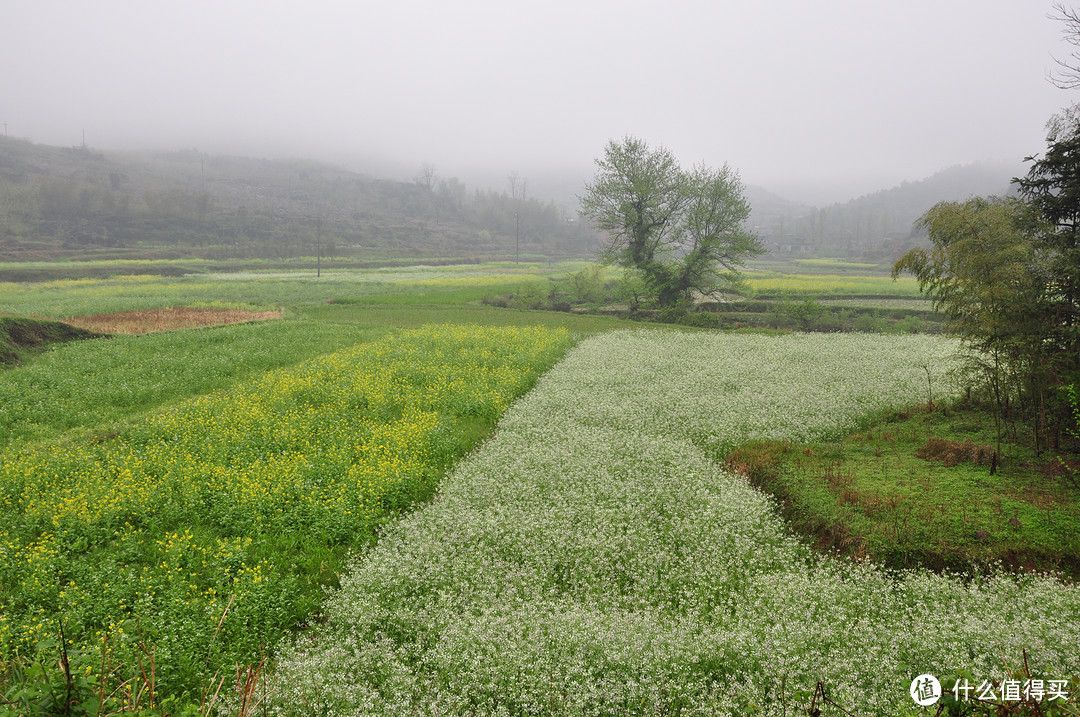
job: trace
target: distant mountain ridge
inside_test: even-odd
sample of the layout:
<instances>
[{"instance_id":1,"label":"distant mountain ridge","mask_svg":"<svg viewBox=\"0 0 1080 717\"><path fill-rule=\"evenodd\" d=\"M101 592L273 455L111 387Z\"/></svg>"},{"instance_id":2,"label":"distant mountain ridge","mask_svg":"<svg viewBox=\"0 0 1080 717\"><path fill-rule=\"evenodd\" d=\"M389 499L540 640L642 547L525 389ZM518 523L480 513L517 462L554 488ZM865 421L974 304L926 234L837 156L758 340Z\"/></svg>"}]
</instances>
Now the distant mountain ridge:
<instances>
[{"instance_id":1,"label":"distant mountain ridge","mask_svg":"<svg viewBox=\"0 0 1080 717\"><path fill-rule=\"evenodd\" d=\"M942 201L962 201L977 196L1004 196L1012 193L1011 179L1025 172L1021 163L978 162L945 168L926 178L861 196L847 202L821 207L808 207L769 194L761 208L755 202L753 218L758 231L774 254L796 254L849 256L882 259L898 256L921 238L914 224L929 208Z\"/></svg>"}]
</instances>

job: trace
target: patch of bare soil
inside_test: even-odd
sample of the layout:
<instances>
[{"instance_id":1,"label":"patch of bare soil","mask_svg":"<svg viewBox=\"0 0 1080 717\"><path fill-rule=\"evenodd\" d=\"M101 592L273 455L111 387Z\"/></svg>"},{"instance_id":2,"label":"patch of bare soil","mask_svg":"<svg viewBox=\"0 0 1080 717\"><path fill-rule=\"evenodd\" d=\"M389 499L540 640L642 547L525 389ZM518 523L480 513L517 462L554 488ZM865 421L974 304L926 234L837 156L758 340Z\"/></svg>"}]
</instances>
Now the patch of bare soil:
<instances>
[{"instance_id":1,"label":"patch of bare soil","mask_svg":"<svg viewBox=\"0 0 1080 717\"><path fill-rule=\"evenodd\" d=\"M84 316L64 319L65 323L92 331L111 334L139 334L249 322L281 318L282 310L255 311L232 309L177 307L164 308Z\"/></svg>"}]
</instances>

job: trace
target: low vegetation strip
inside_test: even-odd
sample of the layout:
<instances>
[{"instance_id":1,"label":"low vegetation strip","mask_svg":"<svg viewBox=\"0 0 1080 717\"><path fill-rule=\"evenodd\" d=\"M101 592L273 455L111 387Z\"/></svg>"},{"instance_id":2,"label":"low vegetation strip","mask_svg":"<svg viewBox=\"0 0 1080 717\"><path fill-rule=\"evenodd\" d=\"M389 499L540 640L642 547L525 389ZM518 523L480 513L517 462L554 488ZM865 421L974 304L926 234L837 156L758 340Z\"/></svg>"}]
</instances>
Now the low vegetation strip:
<instances>
[{"instance_id":1,"label":"low vegetation strip","mask_svg":"<svg viewBox=\"0 0 1080 717\"><path fill-rule=\"evenodd\" d=\"M604 339L606 348L592 356L595 366L580 379L598 385L614 384L617 390L592 405L576 401L566 404L574 419L588 424L652 430L661 425L691 440L721 460L736 446L753 439L803 441L841 437L895 408L927 399L930 386L935 400L958 394L960 387L947 376L957 344L951 340L930 335L814 334L763 335L753 334L705 334L689 339L678 334L655 334L646 342L633 333L617 332Z\"/></svg>"},{"instance_id":2,"label":"low vegetation strip","mask_svg":"<svg viewBox=\"0 0 1080 717\"><path fill-rule=\"evenodd\" d=\"M365 547L388 517L431 495L443 471L487 432L508 405L526 390L569 344L568 332L539 328L493 328L443 326L406 332L309 361L157 413L111 438L49 450L25 449L0 455L0 660L9 661L47 647L61 629L88 666L102 664L101 649L132 666L143 646L155 656L157 687L161 693L194 697L216 671L258 661L261 650L317 611L324 587L333 581L347 550Z\"/></svg>"},{"instance_id":3,"label":"low vegetation strip","mask_svg":"<svg viewBox=\"0 0 1080 717\"><path fill-rule=\"evenodd\" d=\"M897 574L814 554L787 533L771 500L717 462L725 447L756 435L787 438L836 435L886 407L911 404L926 390L923 360L950 352L950 341L928 337L752 336L619 332L585 340L503 417L497 435L447 477L435 502L392 526L354 566L327 607L328 624L282 651L273 688L277 714L793 714L825 708L822 693L849 713L895 716L911 709L911 680L920 673L998 680L1027 659L1033 676L1063 680L1080 672L1080 590L1049 578L999 575L966 581L918 570Z\"/></svg>"},{"instance_id":4,"label":"low vegetation strip","mask_svg":"<svg viewBox=\"0 0 1080 717\"><path fill-rule=\"evenodd\" d=\"M784 274L776 272L747 272L745 279L748 292L751 296L774 295L796 295L803 294L818 295L825 293L836 295L868 295L918 298L920 294L917 282L907 277L894 280L886 276L865 275L861 276L806 274Z\"/></svg>"},{"instance_id":5,"label":"low vegetation strip","mask_svg":"<svg viewBox=\"0 0 1080 717\"><path fill-rule=\"evenodd\" d=\"M6 370L0 383L0 450L16 442L56 441L115 431L143 412L227 387L267 371L277 369L386 335L386 329L294 320L206 328L198 331L170 332L73 342L55 346L20 366Z\"/></svg>"},{"instance_id":6,"label":"low vegetation strip","mask_svg":"<svg viewBox=\"0 0 1080 717\"><path fill-rule=\"evenodd\" d=\"M312 265L308 270L272 272L258 271L177 276L116 274L106 277L69 279L32 283L0 282L0 312L57 318L113 313L191 304L211 299L228 303L296 307L360 297L387 296L389 301L417 302L401 295L415 294L420 286L425 297L420 303L458 303L464 296L476 301L494 286L505 284L511 287L532 284L536 276L558 275L579 267L580 263L562 262L553 264L489 264L435 267L402 267L378 269L330 269L324 266L319 277Z\"/></svg>"}]
</instances>

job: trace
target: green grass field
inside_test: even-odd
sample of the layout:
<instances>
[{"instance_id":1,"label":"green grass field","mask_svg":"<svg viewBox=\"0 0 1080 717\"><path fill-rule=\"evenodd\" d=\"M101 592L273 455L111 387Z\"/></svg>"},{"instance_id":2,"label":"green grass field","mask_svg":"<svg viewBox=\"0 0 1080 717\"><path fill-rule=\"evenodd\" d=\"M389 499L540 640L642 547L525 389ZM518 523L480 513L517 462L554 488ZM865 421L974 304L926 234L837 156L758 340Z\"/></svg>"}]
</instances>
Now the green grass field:
<instances>
[{"instance_id":1,"label":"green grass field","mask_svg":"<svg viewBox=\"0 0 1080 717\"><path fill-rule=\"evenodd\" d=\"M1006 435L1001 463L990 471L996 436L992 416L962 405L928 411L923 403L911 411L901 413L837 441L812 443L764 441L747 444L729 455L729 464L743 469L757 486L781 498L789 521L817 545L898 568L918 566L961 572L1003 564L1014 570L1060 571L1072 580L1080 579L1080 487L1053 453L1037 455L1023 436Z\"/></svg>"},{"instance_id":2,"label":"green grass field","mask_svg":"<svg viewBox=\"0 0 1080 717\"><path fill-rule=\"evenodd\" d=\"M191 304L284 308L283 320L60 343L18 356L22 364L0 371L0 689L16 714L50 714L72 690L84 708L194 714L212 678L267 657L266 673L239 684L279 685L274 709L307 715L331 711L572 714L694 712L785 714L809 708L819 679L849 711L889 715L906 699L905 666L1003 679L1001 648L1012 661L1024 648L1047 679L1076 677L1076 654L1051 647L1080 635L1076 590L1051 580L995 576L973 588L915 567L952 568L973 560L1065 569L1077 561L1077 494L1018 444L994 480L981 465L945 465L913 455L932 438L986 443L985 416L949 407L961 388L945 386L951 339L925 335L726 333L685 327L627 334L641 323L602 313L501 308L488 299L521 291L542 294L583 264L476 264L290 271L277 266L224 274L208 264L182 277L170 261L156 274L107 275L118 265L64 266L65 280L0 283L0 314L55 318ZM750 293L797 305L811 301L878 318L926 308L909 282L894 283L880 271L833 262L779 266L750 277ZM934 642L938 615L980 601L989 610L963 632L981 646L973 654ZM724 467L739 450L758 451L757 485L780 497L787 523L777 519L773 502ZM809 541L912 570L896 577L811 553ZM892 413L924 399L927 361L935 365L937 413L894 419ZM900 606L936 627L906 638L888 606ZM547 377L487 442L504 411L564 354L549 385ZM798 617L770 633L752 625L754 610ZM870 675L887 639L903 641L905 652ZM849 650L827 614L861 625ZM155 695L145 690L139 662L155 664ZM975 640L979 623L997 635L995 643ZM227 684L218 705L239 713ZM324 589L344 579L346 587L328 603ZM70 678L55 666L65 659L77 668Z\"/></svg>"},{"instance_id":3,"label":"green grass field","mask_svg":"<svg viewBox=\"0 0 1080 717\"><path fill-rule=\"evenodd\" d=\"M832 296L852 295L915 298L919 296L918 285L913 277L904 277L894 280L887 275L816 274L802 273L783 273L772 271L758 271L745 274L750 296L790 295L811 296L827 295Z\"/></svg>"},{"instance_id":4,"label":"green grass field","mask_svg":"<svg viewBox=\"0 0 1080 717\"><path fill-rule=\"evenodd\" d=\"M4 372L0 390L0 449L18 441L54 442L113 432L135 416L195 396L221 389L265 372L384 335L389 329L377 326L294 320L257 323L73 342L57 347L32 361Z\"/></svg>"},{"instance_id":5,"label":"green grass field","mask_svg":"<svg viewBox=\"0 0 1080 717\"><path fill-rule=\"evenodd\" d=\"M292 308L306 305L384 295L391 297L423 292L426 297L423 303L461 304L461 292L479 295L498 285L510 286L564 273L580 265L576 263L534 265L505 263L433 267L419 266L379 269L326 271L318 278L313 270L293 271L272 270L166 276L155 274L116 274L99 278L76 278L34 283L0 282L0 313L55 318L181 305L204 301L215 301L258 306L281 306Z\"/></svg>"}]
</instances>

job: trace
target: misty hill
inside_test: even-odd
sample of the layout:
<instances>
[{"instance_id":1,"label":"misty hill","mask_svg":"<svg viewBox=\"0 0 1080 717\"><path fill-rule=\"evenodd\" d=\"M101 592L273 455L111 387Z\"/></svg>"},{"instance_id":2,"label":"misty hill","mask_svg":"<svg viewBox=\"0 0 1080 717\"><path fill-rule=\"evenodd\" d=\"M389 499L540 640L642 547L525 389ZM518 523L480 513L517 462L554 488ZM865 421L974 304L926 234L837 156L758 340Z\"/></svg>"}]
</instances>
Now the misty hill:
<instances>
[{"instance_id":1,"label":"misty hill","mask_svg":"<svg viewBox=\"0 0 1080 717\"><path fill-rule=\"evenodd\" d=\"M0 262L66 258L180 257L231 258L283 258L315 255L318 241L325 256L370 258L512 257L519 238L522 257L594 257L598 237L570 206L585 184L566 175L536 179L546 195L560 197L561 205L529 193L469 190L457 177L421 176L410 182L381 179L322 162L298 159L263 159L210 155L194 150L174 152L101 152L83 147L52 147L0 136ZM811 207L790 201L754 185L744 187L752 207L751 224L775 256L842 256L889 261L920 241L913 222L935 203L1010 192L1010 178L1023 172L1021 165L979 163L945 169L927 178L826 207Z\"/></svg>"},{"instance_id":2,"label":"misty hill","mask_svg":"<svg viewBox=\"0 0 1080 717\"><path fill-rule=\"evenodd\" d=\"M52 147L0 136L0 260L13 261L62 258L127 257L283 258L315 254L318 241L324 255L375 257L513 257L519 236L521 255L559 257L591 255L596 246L596 234L550 202L512 197L505 193L470 191L460 179L429 176L410 183L379 179L320 162L305 160L273 160L209 155L195 150L175 152L101 152L83 147Z\"/></svg>"},{"instance_id":3,"label":"misty hill","mask_svg":"<svg viewBox=\"0 0 1080 717\"><path fill-rule=\"evenodd\" d=\"M812 211L811 207L786 199L759 186L745 185L743 194L751 206L750 226L758 235L766 239L787 234L794 218L805 215Z\"/></svg>"},{"instance_id":4,"label":"misty hill","mask_svg":"<svg viewBox=\"0 0 1080 717\"><path fill-rule=\"evenodd\" d=\"M937 203L944 201L962 201L974 196L1005 195L1012 192L1009 180L1025 171L1021 164L975 163L944 169L923 180L903 183L899 186L865 195L846 202L821 208L773 202L771 212L759 217L755 206L755 220L758 224L758 231L774 254L860 257L878 260L892 260L916 244L923 237L914 225L920 216Z\"/></svg>"}]
</instances>

